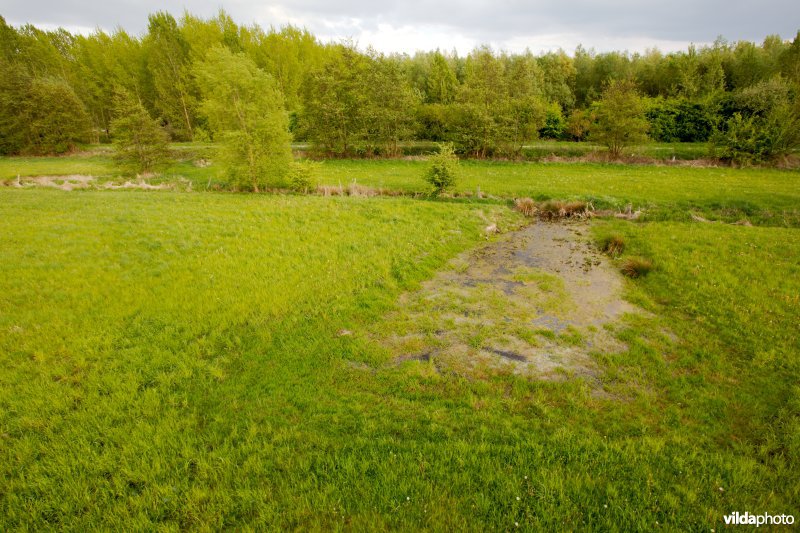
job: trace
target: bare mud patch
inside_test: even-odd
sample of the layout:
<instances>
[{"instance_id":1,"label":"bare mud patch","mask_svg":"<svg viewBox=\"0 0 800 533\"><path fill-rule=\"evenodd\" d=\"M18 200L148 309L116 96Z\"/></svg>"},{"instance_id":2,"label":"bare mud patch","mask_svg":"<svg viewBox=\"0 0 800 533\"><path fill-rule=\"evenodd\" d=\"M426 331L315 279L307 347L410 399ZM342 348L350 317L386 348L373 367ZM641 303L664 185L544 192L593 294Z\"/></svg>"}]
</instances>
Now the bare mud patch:
<instances>
[{"instance_id":1,"label":"bare mud patch","mask_svg":"<svg viewBox=\"0 0 800 533\"><path fill-rule=\"evenodd\" d=\"M453 259L449 268L423 284L420 290L402 295L397 310L388 316L373 337L391 352L395 363L413 360L432 363L438 371L476 377L502 373L511 373L549 380L561 380L576 375L595 381L599 373L592 354L623 351L626 347L612 334L624 314L644 312L622 299L623 281L620 275L589 242L587 222L550 223L538 222L523 229L504 235L498 240Z\"/></svg>"}]
</instances>

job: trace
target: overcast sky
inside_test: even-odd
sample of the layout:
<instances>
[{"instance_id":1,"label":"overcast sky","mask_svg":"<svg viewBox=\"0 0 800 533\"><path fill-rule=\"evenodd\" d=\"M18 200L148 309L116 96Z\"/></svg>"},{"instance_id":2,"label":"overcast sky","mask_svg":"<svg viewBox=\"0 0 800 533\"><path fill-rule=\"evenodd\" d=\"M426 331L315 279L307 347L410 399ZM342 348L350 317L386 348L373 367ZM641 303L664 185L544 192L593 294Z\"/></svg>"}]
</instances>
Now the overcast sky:
<instances>
[{"instance_id":1,"label":"overcast sky","mask_svg":"<svg viewBox=\"0 0 800 533\"><path fill-rule=\"evenodd\" d=\"M73 32L90 33L95 27L108 31L121 27L135 34L145 32L148 13L164 9L179 17L185 10L202 17L214 16L221 7L240 24L256 23L266 28L291 23L308 29L323 41L353 38L362 48L371 45L383 52L413 52L417 50L457 49L462 55L481 43L514 52L530 48L534 53L562 48L571 53L578 44L601 51L619 50L640 51L656 46L663 51L683 50L691 43L700 45L713 42L720 35L730 41L749 40L761 42L766 35L779 34L785 39L792 39L800 28L800 0L617 0L609 1L469 0L432 2L419 0L276 0L185 0L181 1L165 0L1 0L0 13L13 26L29 23L46 28L64 27Z\"/></svg>"}]
</instances>

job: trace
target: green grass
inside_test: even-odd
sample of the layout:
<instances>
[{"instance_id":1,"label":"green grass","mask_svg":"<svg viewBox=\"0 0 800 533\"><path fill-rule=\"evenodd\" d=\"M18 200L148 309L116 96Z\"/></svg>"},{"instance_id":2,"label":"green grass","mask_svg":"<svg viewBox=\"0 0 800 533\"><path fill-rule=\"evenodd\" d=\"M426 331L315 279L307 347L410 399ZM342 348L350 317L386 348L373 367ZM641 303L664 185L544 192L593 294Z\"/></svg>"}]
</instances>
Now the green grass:
<instances>
[{"instance_id":1,"label":"green grass","mask_svg":"<svg viewBox=\"0 0 800 533\"><path fill-rule=\"evenodd\" d=\"M650 158L656 160L669 160L673 158L677 160L691 160L707 158L709 150L707 143L659 143L652 142L637 146L629 147L624 150L624 156ZM538 160L552 156L568 158L578 158L606 152L606 147L589 142L571 142L547 140L539 140L524 147L522 151L523 156L529 160Z\"/></svg>"},{"instance_id":2,"label":"green grass","mask_svg":"<svg viewBox=\"0 0 800 533\"><path fill-rule=\"evenodd\" d=\"M560 383L530 382L507 375L479 381L433 373L422 363L383 366L386 354L362 334L394 308L397 296L429 276L454 254L481 241L486 217L509 229L520 219L503 205L410 200L216 194L0 190L0 529L294 529L411 530L562 529L623 530L719 530L724 513L796 513L800 503L800 400L797 335L800 241L796 229L659 222L640 224L618 221L594 223L597 236L614 233L625 237L626 254L652 258L655 268L646 278L626 282L630 298L654 313L615 332L631 349L597 358L602 371L602 395L578 378ZM393 167L343 162L325 168L383 169L390 175Z\"/></svg>"},{"instance_id":3,"label":"green grass","mask_svg":"<svg viewBox=\"0 0 800 533\"><path fill-rule=\"evenodd\" d=\"M506 198L529 197L540 200L576 198L592 200L596 207L622 207L628 203L648 209L651 217L689 219L690 211L733 222L740 218L751 218L753 222L774 225L800 225L800 172L769 169L704 168L586 163L516 163L463 161L461 165L461 177L456 188L458 192L482 193ZM424 190L425 185L422 179L426 165L425 161L368 161L332 160L324 162L322 169L323 183L346 185L354 180L363 185L408 191Z\"/></svg>"},{"instance_id":4,"label":"green grass","mask_svg":"<svg viewBox=\"0 0 800 533\"><path fill-rule=\"evenodd\" d=\"M581 163L523 163L480 161L462 161L460 179L454 191L460 194L483 194L502 199L529 197L539 200L554 199L589 199L596 208L622 208L628 204L646 209L646 219L689 221L694 213L710 220L730 222L745 220L757 225L800 227L800 171L763 168L698 167ZM419 160L326 160L321 166L319 178L322 184L347 186L354 181L362 185L412 193L430 192L423 178L427 163ZM88 174L99 176L101 180L120 179L106 146L90 156L80 154L66 157L20 158L0 158L0 182L13 180L17 176ZM189 179L196 191L220 186L219 169L215 166L197 166L197 159L213 159L213 146L185 143L172 145L176 161L163 171L161 180ZM648 149L667 148L671 145L653 145Z\"/></svg>"},{"instance_id":5,"label":"green grass","mask_svg":"<svg viewBox=\"0 0 800 533\"><path fill-rule=\"evenodd\" d=\"M115 171L111 159L106 155L82 155L51 157L0 157L0 182L14 179L18 176L71 175L75 174L99 176L109 176Z\"/></svg>"}]
</instances>

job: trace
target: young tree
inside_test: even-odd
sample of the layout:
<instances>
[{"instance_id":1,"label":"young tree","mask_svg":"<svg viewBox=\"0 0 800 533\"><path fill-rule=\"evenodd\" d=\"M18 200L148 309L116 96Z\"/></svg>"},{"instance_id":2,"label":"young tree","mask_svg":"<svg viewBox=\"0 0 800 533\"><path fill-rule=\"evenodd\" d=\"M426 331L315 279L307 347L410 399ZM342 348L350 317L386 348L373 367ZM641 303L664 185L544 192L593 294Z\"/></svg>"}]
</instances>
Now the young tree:
<instances>
[{"instance_id":1,"label":"young tree","mask_svg":"<svg viewBox=\"0 0 800 533\"><path fill-rule=\"evenodd\" d=\"M426 171L425 180L433 187L436 194L440 194L455 185L458 177L458 159L454 151L453 144L445 143L439 145L438 152L432 155L429 159L429 165Z\"/></svg>"},{"instance_id":2,"label":"young tree","mask_svg":"<svg viewBox=\"0 0 800 533\"><path fill-rule=\"evenodd\" d=\"M647 140L648 123L645 116L645 106L632 80L611 80L606 85L601 98L594 106L595 121L590 130L590 138L594 141L604 145L608 148L612 158L618 158L625 147L641 143Z\"/></svg>"},{"instance_id":3,"label":"young tree","mask_svg":"<svg viewBox=\"0 0 800 533\"><path fill-rule=\"evenodd\" d=\"M168 160L168 136L157 120L152 119L141 103L126 90L118 87L115 94L114 103L114 117L111 123L111 131L113 135L117 161L123 169L140 174L154 171Z\"/></svg>"},{"instance_id":4,"label":"young tree","mask_svg":"<svg viewBox=\"0 0 800 533\"><path fill-rule=\"evenodd\" d=\"M292 160L287 114L284 108L282 95L273 78L261 70L242 53L233 54L229 49L218 46L209 51L205 60L196 65L195 74L204 98L200 108L215 136L222 144L222 159L225 164L230 183L236 188L259 192L263 187L285 185L285 178Z\"/></svg>"}]
</instances>

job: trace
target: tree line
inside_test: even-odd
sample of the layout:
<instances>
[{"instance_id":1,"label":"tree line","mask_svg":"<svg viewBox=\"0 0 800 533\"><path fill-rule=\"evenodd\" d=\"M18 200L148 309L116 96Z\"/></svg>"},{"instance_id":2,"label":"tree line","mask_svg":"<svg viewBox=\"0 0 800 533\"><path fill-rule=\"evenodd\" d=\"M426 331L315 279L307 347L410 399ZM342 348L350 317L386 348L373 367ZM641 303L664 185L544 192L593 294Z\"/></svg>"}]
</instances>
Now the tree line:
<instances>
[{"instance_id":1,"label":"tree line","mask_svg":"<svg viewBox=\"0 0 800 533\"><path fill-rule=\"evenodd\" d=\"M112 142L130 134L137 119L157 128L150 137L175 141L227 140L231 157L258 160L246 147L271 140L310 142L319 153L330 156L397 155L406 140L451 142L457 152L475 157L518 156L526 144L537 138L572 140L597 139L613 151L645 137L664 142L711 141L719 157L748 162L766 161L797 147L800 82L800 32L791 42L772 35L761 43L716 41L711 45L665 54L655 49L642 53L613 52L597 53L579 46L572 55L563 52L509 54L480 46L465 56L441 51L385 55L370 49L361 52L353 43L322 43L306 30L290 26L277 29L238 25L223 11L207 20L186 13L178 19L162 11L149 16L147 32L138 37L121 30L76 36L64 30L46 31L30 25L14 28L0 16L0 154L42 154L67 152L83 142ZM286 160L287 149L268 150L275 157Z\"/></svg>"}]
</instances>

